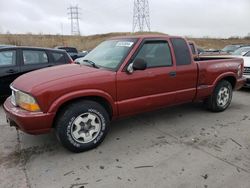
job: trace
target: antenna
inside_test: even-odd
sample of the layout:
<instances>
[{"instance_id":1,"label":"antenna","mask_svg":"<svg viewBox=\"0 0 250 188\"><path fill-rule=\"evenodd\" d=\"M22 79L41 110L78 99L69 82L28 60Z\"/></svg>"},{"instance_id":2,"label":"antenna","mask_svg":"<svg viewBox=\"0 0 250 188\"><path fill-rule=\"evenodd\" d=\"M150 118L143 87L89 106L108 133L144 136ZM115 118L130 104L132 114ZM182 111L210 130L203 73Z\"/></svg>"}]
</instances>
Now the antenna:
<instances>
[{"instance_id":1,"label":"antenna","mask_svg":"<svg viewBox=\"0 0 250 188\"><path fill-rule=\"evenodd\" d=\"M149 4L148 0L134 0L134 7L133 24L133 29L132 27L133 32L137 31L142 32L144 31L145 25L147 29L149 31L151 31L150 24L150 17Z\"/></svg>"},{"instance_id":2,"label":"antenna","mask_svg":"<svg viewBox=\"0 0 250 188\"><path fill-rule=\"evenodd\" d=\"M80 7L79 9L78 5L74 6L70 6L68 9L69 18L71 21L71 34L74 35L80 35L80 26L79 22L80 18L79 15L81 14L79 13Z\"/></svg>"}]
</instances>

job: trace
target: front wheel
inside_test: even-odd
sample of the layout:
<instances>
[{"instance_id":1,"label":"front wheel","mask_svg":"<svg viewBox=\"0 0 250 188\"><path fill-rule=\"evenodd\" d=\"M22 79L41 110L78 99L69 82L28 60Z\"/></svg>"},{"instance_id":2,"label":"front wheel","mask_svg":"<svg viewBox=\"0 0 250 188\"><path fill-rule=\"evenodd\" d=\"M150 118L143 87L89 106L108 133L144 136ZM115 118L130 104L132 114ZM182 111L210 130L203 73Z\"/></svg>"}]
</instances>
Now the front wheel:
<instances>
[{"instance_id":1,"label":"front wheel","mask_svg":"<svg viewBox=\"0 0 250 188\"><path fill-rule=\"evenodd\" d=\"M214 112L220 112L224 111L230 106L232 99L233 91L231 83L226 80L223 80L219 82L215 88L213 93L209 98L205 100L205 104L208 109Z\"/></svg>"},{"instance_id":2,"label":"front wheel","mask_svg":"<svg viewBox=\"0 0 250 188\"><path fill-rule=\"evenodd\" d=\"M93 101L80 101L66 107L59 115L56 122L56 133L59 140L65 148L73 152L77 153L89 150L94 148L101 144L105 137L108 131L110 122L108 113L103 107L103 106Z\"/></svg>"}]
</instances>

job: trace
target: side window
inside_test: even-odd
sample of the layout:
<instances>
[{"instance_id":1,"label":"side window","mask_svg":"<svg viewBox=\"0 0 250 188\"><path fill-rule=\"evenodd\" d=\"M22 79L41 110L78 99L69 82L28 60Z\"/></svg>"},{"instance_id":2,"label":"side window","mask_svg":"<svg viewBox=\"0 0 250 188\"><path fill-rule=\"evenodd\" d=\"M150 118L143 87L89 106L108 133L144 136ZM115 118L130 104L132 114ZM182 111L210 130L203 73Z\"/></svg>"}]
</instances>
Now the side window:
<instances>
[{"instance_id":1,"label":"side window","mask_svg":"<svg viewBox=\"0 0 250 188\"><path fill-rule=\"evenodd\" d=\"M16 63L16 51L14 50L12 51L4 51L0 52L0 67L9 66L15 65Z\"/></svg>"},{"instance_id":2,"label":"side window","mask_svg":"<svg viewBox=\"0 0 250 188\"><path fill-rule=\"evenodd\" d=\"M176 38L172 39L171 40L171 41L173 45L175 55L176 59L176 62L177 66L186 65L192 64L191 63L191 56L188 45L187 44L184 39Z\"/></svg>"},{"instance_id":3,"label":"side window","mask_svg":"<svg viewBox=\"0 0 250 188\"><path fill-rule=\"evenodd\" d=\"M147 67L149 68L167 66L172 66L172 60L170 48L167 42L165 41L151 41L144 43L144 44L137 55L136 58L140 58L144 59L147 63Z\"/></svg>"},{"instance_id":4,"label":"side window","mask_svg":"<svg viewBox=\"0 0 250 188\"><path fill-rule=\"evenodd\" d=\"M48 63L48 57L45 51L31 50L23 50L23 60L25 65L32 64L39 64Z\"/></svg>"},{"instance_id":5,"label":"side window","mask_svg":"<svg viewBox=\"0 0 250 188\"><path fill-rule=\"evenodd\" d=\"M54 63L66 63L64 56L64 54L63 53L53 52L52 51L53 60L54 58Z\"/></svg>"}]
</instances>

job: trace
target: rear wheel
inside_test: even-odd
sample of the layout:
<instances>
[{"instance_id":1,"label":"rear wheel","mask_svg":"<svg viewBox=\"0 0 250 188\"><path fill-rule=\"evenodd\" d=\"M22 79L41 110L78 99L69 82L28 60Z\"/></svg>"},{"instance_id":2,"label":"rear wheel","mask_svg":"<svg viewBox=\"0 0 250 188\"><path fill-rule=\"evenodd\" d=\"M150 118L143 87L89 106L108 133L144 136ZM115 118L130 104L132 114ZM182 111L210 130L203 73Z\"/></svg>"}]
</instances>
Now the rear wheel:
<instances>
[{"instance_id":1,"label":"rear wheel","mask_svg":"<svg viewBox=\"0 0 250 188\"><path fill-rule=\"evenodd\" d=\"M56 123L56 133L59 140L65 148L73 152L77 153L89 150L94 148L101 144L105 137L108 131L110 122L108 114L106 110L99 104L93 101L80 101L71 105L70 105L64 110L60 113Z\"/></svg>"},{"instance_id":2,"label":"rear wheel","mask_svg":"<svg viewBox=\"0 0 250 188\"><path fill-rule=\"evenodd\" d=\"M213 93L209 98L205 100L206 107L210 110L214 112L221 112L225 110L230 106L232 99L233 91L231 83L226 80L223 80L219 82L215 88Z\"/></svg>"}]
</instances>

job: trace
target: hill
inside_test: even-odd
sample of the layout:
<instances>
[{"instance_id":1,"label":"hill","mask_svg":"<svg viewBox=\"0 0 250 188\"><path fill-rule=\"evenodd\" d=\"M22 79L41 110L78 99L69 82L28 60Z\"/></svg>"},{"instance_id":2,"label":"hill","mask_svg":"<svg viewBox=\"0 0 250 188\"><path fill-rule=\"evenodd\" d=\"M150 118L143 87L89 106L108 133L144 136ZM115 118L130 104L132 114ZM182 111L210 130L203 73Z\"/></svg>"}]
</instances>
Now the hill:
<instances>
[{"instance_id":1,"label":"hill","mask_svg":"<svg viewBox=\"0 0 250 188\"><path fill-rule=\"evenodd\" d=\"M129 33L109 33L105 34L86 36L72 36L50 35L43 35L21 34L0 34L0 44L6 44L26 46L48 47L52 48L56 46L72 46L76 47L80 50L86 50L93 49L96 45L105 40L112 37L117 36L125 36L141 34L141 33L137 33L133 34ZM248 43L250 44L250 39L242 39L238 38L224 39L202 38L189 38L189 40L195 41L198 46L208 49L213 48L220 49L229 44ZM153 34L151 33L142 33L144 34Z\"/></svg>"}]
</instances>

